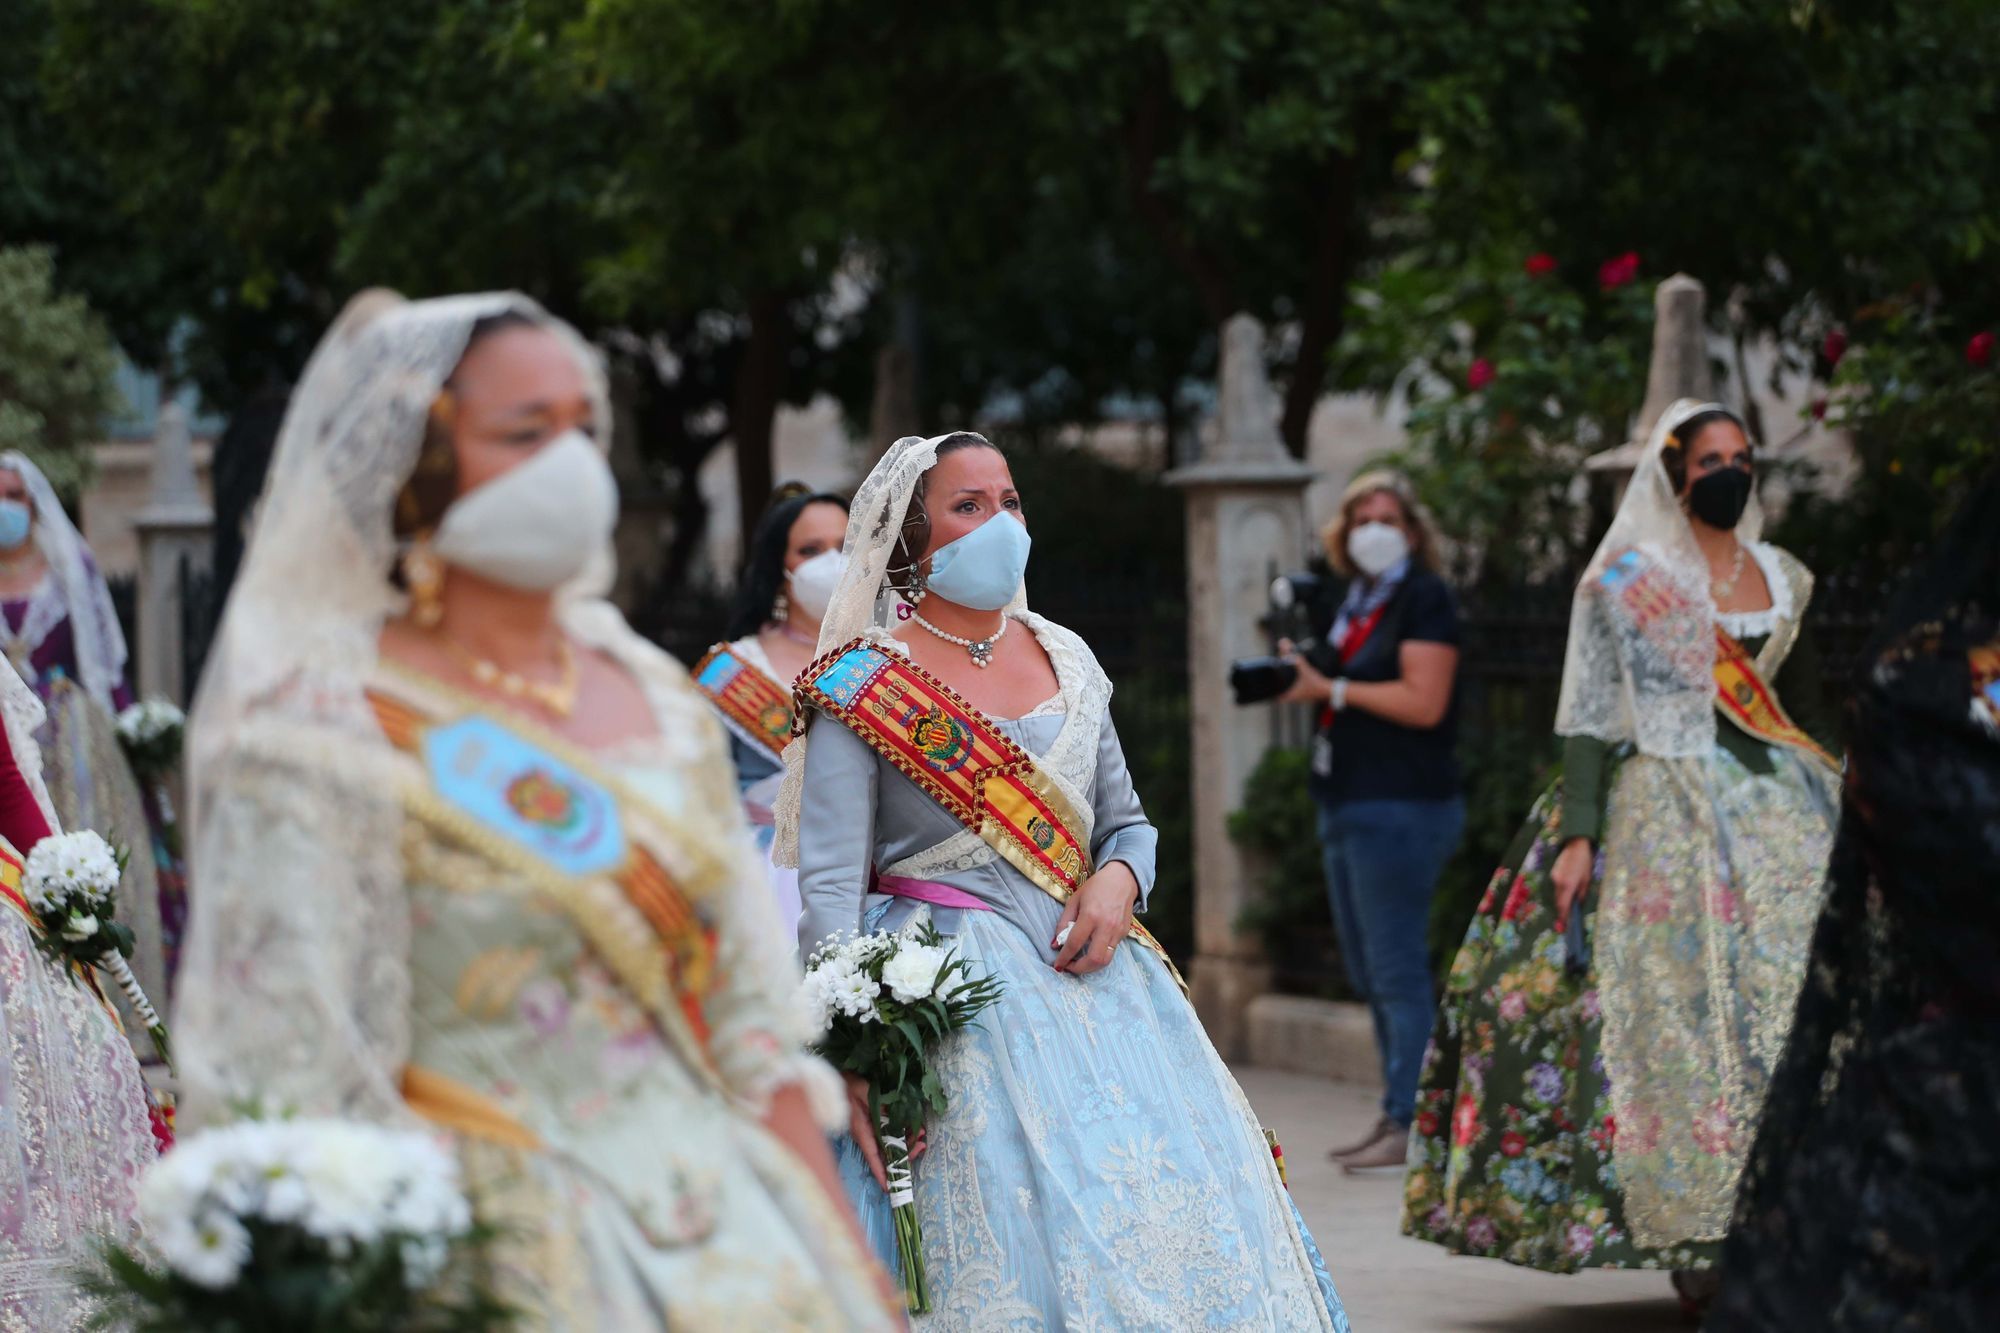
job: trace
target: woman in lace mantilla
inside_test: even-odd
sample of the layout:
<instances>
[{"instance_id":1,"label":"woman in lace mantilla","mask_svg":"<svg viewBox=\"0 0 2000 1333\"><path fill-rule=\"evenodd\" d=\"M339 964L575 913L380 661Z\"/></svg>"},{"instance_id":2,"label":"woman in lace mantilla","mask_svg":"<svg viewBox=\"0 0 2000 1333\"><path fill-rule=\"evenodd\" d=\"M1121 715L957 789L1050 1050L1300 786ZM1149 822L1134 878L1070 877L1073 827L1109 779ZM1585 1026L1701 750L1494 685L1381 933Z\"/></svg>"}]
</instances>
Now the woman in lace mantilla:
<instances>
[{"instance_id":1,"label":"woman in lace mantilla","mask_svg":"<svg viewBox=\"0 0 2000 1333\"><path fill-rule=\"evenodd\" d=\"M57 813L68 827L93 829L129 852L119 911L136 935L132 966L145 991L163 1004L170 996L186 908L186 881L168 795L158 780L135 773L122 748L114 719L135 701L126 679L128 648L106 584L92 554L42 471L24 453L0 453L0 634L9 660L43 700L48 715L37 736L45 757L47 783Z\"/></svg>"},{"instance_id":2,"label":"woman in lace mantilla","mask_svg":"<svg viewBox=\"0 0 2000 1333\"><path fill-rule=\"evenodd\" d=\"M77 1275L96 1259L99 1242L131 1239L139 1176L157 1154L142 1075L118 1019L97 988L78 975L68 975L38 949L34 924L18 894L23 859L36 842L59 828L42 779L34 731L42 721L42 705L16 674L0 665L0 718L4 718L4 744L0 744L0 1016L0 1045L7 1073L0 1081L0 1327L58 1333L89 1327L97 1306L76 1290Z\"/></svg>"},{"instance_id":3,"label":"woman in lace mantilla","mask_svg":"<svg viewBox=\"0 0 2000 1333\"><path fill-rule=\"evenodd\" d=\"M1346 1329L1346 1319L1320 1256L1291 1203L1251 1109L1204 1034L1168 965L1131 926L1154 876L1156 835L1139 803L1109 711L1110 683L1080 638L1026 610L1019 591L1027 539L1007 460L980 436L899 440L856 494L847 536L848 567L821 630L822 659L801 678L802 696L825 702L843 693L841 663L907 664L970 710L907 719L926 760L891 761L900 723L864 740L860 713L819 712L786 753L789 780L780 801L778 858L800 864L803 952L840 932L893 929L926 912L970 961L1005 985L997 1005L940 1051L949 1109L929 1124L914 1178L934 1308L921 1327ZM959 772L974 736L981 747L1014 745L1032 761L1040 812L1014 826L1024 839L1008 845L990 822L977 832L939 801L937 779ZM861 1087L857 1112L841 1165L879 1253L892 1263L895 1246Z\"/></svg>"},{"instance_id":4,"label":"woman in lace mantilla","mask_svg":"<svg viewBox=\"0 0 2000 1333\"><path fill-rule=\"evenodd\" d=\"M696 686L709 698L729 734L730 752L743 805L760 848L768 853L773 841L774 809L783 772L781 752L792 736L792 682L814 656L820 624L841 567L847 504L841 497L787 482L752 533L723 642L714 646L695 669ZM789 945L801 910L795 869L767 864L782 932Z\"/></svg>"},{"instance_id":5,"label":"woman in lace mantilla","mask_svg":"<svg viewBox=\"0 0 2000 1333\"><path fill-rule=\"evenodd\" d=\"M842 1114L837 1079L801 1046L808 1034L788 1002L796 985L731 784L720 730L678 666L635 636L604 598L617 495L602 453L610 416L595 355L571 330L515 294L407 302L378 292L358 297L312 357L282 432L261 516L212 659L190 736L195 856L211 877L194 913L179 1021L189 1116L212 1122L246 1099L275 1109L434 1126L456 1142L477 1215L500 1228L491 1259L500 1291L535 1329L889 1328L893 1299L844 1204L823 1133Z\"/></svg>"},{"instance_id":6,"label":"woman in lace mantilla","mask_svg":"<svg viewBox=\"0 0 2000 1333\"><path fill-rule=\"evenodd\" d=\"M1749 444L1733 413L1684 399L1662 415L1615 519L1576 592L1557 728L1566 737L1563 778L1539 800L1490 885L1453 966L1421 1082L1403 1222L1404 1232L1458 1251L1564 1273L1587 1267L1711 1268L1799 988L1830 839L1834 766L1806 728L1817 726L1818 668L1802 630L1812 577L1791 555L1760 541Z\"/></svg>"}]
</instances>

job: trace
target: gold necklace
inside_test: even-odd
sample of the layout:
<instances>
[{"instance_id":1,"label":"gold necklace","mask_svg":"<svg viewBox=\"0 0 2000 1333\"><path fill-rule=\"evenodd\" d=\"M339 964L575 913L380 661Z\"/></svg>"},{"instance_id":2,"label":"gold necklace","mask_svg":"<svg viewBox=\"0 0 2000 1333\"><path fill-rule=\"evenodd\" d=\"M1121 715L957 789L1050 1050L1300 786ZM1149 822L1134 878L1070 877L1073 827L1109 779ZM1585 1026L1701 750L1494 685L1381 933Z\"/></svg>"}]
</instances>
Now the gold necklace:
<instances>
[{"instance_id":1,"label":"gold necklace","mask_svg":"<svg viewBox=\"0 0 2000 1333\"><path fill-rule=\"evenodd\" d=\"M578 696L579 668L575 652L566 637L558 640L559 679L554 684L536 681L471 652L448 634L440 638L449 652L458 659L477 683L513 699L537 703L558 718L567 720L574 712Z\"/></svg>"}]
</instances>

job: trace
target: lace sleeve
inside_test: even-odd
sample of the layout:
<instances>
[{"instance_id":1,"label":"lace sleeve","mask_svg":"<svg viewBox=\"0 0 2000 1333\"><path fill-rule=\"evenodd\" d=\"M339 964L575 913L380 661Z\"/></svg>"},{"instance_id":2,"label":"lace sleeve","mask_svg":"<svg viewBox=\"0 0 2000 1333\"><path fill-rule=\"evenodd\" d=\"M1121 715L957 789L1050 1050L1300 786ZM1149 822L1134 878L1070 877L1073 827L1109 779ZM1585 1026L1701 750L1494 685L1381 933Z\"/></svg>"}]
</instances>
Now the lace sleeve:
<instances>
[{"instance_id":1,"label":"lace sleeve","mask_svg":"<svg viewBox=\"0 0 2000 1333\"><path fill-rule=\"evenodd\" d=\"M196 895L176 1021L188 1111L193 1123L224 1121L246 1102L304 1114L335 1114L388 1122L406 1118L398 1086L409 1048L409 912L400 854L402 814L387 782L371 782L365 762L310 763L242 746L212 774L192 855L200 893Z\"/></svg>"}]
</instances>

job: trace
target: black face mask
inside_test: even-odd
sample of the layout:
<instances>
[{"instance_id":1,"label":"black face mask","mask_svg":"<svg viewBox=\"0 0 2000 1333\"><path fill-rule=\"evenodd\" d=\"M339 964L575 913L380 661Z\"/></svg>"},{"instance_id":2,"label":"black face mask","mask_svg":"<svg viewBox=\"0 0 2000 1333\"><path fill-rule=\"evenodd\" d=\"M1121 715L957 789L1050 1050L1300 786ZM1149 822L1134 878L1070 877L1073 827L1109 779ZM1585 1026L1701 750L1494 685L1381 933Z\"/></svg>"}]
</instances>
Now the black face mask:
<instances>
[{"instance_id":1,"label":"black face mask","mask_svg":"<svg viewBox=\"0 0 2000 1333\"><path fill-rule=\"evenodd\" d=\"M1732 530L1740 520L1747 506L1753 486L1753 477L1747 469L1727 467L1702 477L1691 484L1688 493L1688 505L1691 512L1705 523L1720 530Z\"/></svg>"}]
</instances>

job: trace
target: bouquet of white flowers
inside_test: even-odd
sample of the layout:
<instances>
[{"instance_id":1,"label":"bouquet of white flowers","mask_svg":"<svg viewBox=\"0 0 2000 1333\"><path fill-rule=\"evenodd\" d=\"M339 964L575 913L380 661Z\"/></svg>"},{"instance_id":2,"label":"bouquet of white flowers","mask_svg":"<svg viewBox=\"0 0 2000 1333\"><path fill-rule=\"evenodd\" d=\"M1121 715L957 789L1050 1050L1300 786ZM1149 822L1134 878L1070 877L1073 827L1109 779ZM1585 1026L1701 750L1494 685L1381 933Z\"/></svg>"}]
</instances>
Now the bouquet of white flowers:
<instances>
[{"instance_id":1,"label":"bouquet of white flowers","mask_svg":"<svg viewBox=\"0 0 2000 1333\"><path fill-rule=\"evenodd\" d=\"M182 751L186 719L182 710L166 699L152 698L131 705L121 711L116 718L116 729L121 743L135 771L144 777L158 778L171 771L178 762Z\"/></svg>"},{"instance_id":2,"label":"bouquet of white flowers","mask_svg":"<svg viewBox=\"0 0 2000 1333\"><path fill-rule=\"evenodd\" d=\"M82 967L102 968L114 977L147 1030L162 1060L173 1068L168 1030L143 992L127 961L135 947L132 930L115 919L115 894L127 860L93 831L81 831L44 837L28 854L22 880L22 896L43 926L36 941L41 950L74 978Z\"/></svg>"},{"instance_id":3,"label":"bouquet of white flowers","mask_svg":"<svg viewBox=\"0 0 2000 1333\"><path fill-rule=\"evenodd\" d=\"M900 932L829 939L810 958L804 982L806 1000L825 1032L817 1050L836 1068L866 1081L882 1150L909 1310L921 1314L930 1308L909 1152L928 1116L944 1112L948 1096L927 1057L933 1045L964 1026L1000 997L1002 987L993 977L972 978L969 963L948 948L926 916L920 915Z\"/></svg>"},{"instance_id":4,"label":"bouquet of white flowers","mask_svg":"<svg viewBox=\"0 0 2000 1333\"><path fill-rule=\"evenodd\" d=\"M469 1333L508 1327L515 1315L462 1271L486 1234L474 1222L452 1154L425 1135L350 1120L245 1120L187 1138L150 1168L139 1186L139 1217L150 1251L112 1246L86 1286L106 1304L100 1324L143 1333L200 1328L237 1333L277 1329L333 1333L387 1330Z\"/></svg>"}]
</instances>

